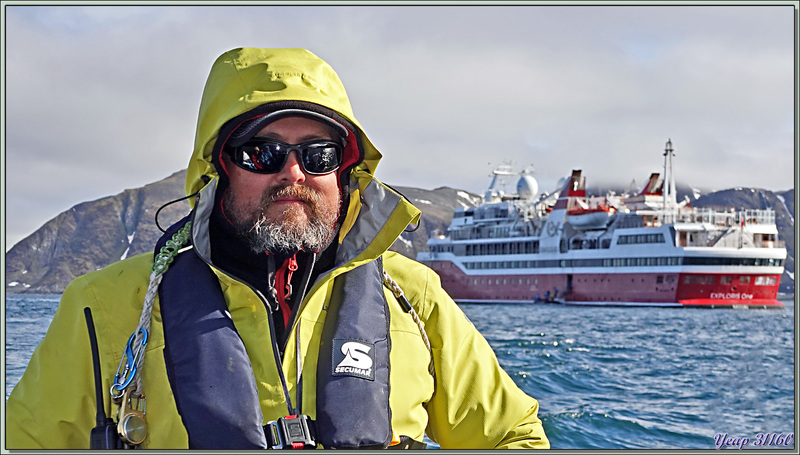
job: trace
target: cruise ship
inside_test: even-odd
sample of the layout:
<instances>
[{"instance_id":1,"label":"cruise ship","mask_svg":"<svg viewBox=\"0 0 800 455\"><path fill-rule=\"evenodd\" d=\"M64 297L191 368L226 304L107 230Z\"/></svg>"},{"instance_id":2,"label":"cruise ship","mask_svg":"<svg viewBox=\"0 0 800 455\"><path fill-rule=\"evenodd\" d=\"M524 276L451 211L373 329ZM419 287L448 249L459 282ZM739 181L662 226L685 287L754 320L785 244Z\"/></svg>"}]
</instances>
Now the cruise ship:
<instances>
[{"instance_id":1,"label":"cruise ship","mask_svg":"<svg viewBox=\"0 0 800 455\"><path fill-rule=\"evenodd\" d=\"M445 289L458 303L551 303L577 305L718 308L784 308L776 298L787 252L777 233L774 210L748 210L691 207L688 198L678 202L672 167L674 153L670 139L665 146L663 174L653 173L641 190L619 195L587 196L585 179L580 170L575 170L551 193L539 193L538 184L530 171L513 172L510 166L501 166L494 171L492 183L478 206L457 209L446 233L435 233L427 242L428 250L419 253L417 259L437 272ZM506 194L498 189L501 181L518 177L515 194Z\"/></svg>"}]
</instances>

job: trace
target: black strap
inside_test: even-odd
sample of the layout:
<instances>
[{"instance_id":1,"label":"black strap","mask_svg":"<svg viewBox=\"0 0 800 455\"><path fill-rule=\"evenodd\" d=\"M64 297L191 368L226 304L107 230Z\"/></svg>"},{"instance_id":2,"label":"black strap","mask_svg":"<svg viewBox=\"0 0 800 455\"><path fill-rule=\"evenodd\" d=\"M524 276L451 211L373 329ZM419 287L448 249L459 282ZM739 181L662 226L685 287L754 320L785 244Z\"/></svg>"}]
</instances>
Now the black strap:
<instances>
[{"instance_id":1,"label":"black strap","mask_svg":"<svg viewBox=\"0 0 800 455\"><path fill-rule=\"evenodd\" d=\"M389 449L396 450L394 449L422 450L427 449L427 443L417 441L407 436L400 436L400 443L386 447Z\"/></svg>"},{"instance_id":2,"label":"black strap","mask_svg":"<svg viewBox=\"0 0 800 455\"><path fill-rule=\"evenodd\" d=\"M335 279L332 294L339 297L329 303L321 339L317 369L317 428L319 441L324 447L345 449L358 448L386 448L392 439L391 414L389 403L389 310L383 289L382 261L379 259L357 267Z\"/></svg>"},{"instance_id":3,"label":"black strap","mask_svg":"<svg viewBox=\"0 0 800 455\"><path fill-rule=\"evenodd\" d=\"M233 449L266 448L266 440L262 427L263 417L250 361L244 346L227 311L225 300L216 275L194 251L190 250L177 256L165 275L159 288L165 343L164 355L168 374L178 410L188 433L190 449ZM170 238L174 225L165 237Z\"/></svg>"}]
</instances>

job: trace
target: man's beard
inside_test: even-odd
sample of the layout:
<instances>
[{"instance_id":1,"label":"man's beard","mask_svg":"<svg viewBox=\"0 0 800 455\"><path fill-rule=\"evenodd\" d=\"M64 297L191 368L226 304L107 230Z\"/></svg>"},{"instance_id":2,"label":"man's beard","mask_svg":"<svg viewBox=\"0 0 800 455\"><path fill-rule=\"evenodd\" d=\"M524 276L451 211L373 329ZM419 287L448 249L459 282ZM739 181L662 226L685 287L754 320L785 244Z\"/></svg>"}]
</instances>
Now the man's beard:
<instances>
[{"instance_id":1,"label":"man's beard","mask_svg":"<svg viewBox=\"0 0 800 455\"><path fill-rule=\"evenodd\" d=\"M226 191L224 197L224 207L238 235L248 244L252 251L259 254L263 252L289 254L302 250L321 251L330 244L337 230L337 222L341 205L341 196L337 193L335 204L328 203L319 192L308 187L296 185L294 186L278 186L267 190L262 196L256 208L250 210L240 205L230 190ZM305 204L291 203L279 214L267 215L275 200L286 197L300 199Z\"/></svg>"}]
</instances>

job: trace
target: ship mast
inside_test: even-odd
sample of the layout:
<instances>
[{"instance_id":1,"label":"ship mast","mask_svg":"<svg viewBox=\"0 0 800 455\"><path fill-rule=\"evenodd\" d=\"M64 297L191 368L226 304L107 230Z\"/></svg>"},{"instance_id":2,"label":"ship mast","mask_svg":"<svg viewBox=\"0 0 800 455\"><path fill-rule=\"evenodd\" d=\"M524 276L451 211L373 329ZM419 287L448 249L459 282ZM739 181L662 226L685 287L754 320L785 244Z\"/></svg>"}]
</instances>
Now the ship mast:
<instances>
[{"instance_id":1,"label":"ship mast","mask_svg":"<svg viewBox=\"0 0 800 455\"><path fill-rule=\"evenodd\" d=\"M493 172L493 178L489 187L484 195L484 201L488 203L501 200L505 194L504 191L499 190L495 187L499 184L505 184L503 177L515 175L510 165L499 165Z\"/></svg>"},{"instance_id":2,"label":"ship mast","mask_svg":"<svg viewBox=\"0 0 800 455\"><path fill-rule=\"evenodd\" d=\"M664 210L674 210L677 206L677 198L676 189L672 165L672 159L674 155L672 146L671 139L668 139L665 149L664 155L665 159L664 164L663 201Z\"/></svg>"}]
</instances>

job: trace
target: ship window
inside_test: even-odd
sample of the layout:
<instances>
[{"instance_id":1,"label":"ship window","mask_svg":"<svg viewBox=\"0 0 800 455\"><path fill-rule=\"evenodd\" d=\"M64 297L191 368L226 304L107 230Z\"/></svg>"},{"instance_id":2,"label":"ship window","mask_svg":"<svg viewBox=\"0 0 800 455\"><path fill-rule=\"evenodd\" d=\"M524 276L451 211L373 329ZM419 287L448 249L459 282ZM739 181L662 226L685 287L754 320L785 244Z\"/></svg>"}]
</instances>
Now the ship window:
<instances>
[{"instance_id":1,"label":"ship window","mask_svg":"<svg viewBox=\"0 0 800 455\"><path fill-rule=\"evenodd\" d=\"M760 277L756 277L755 284L758 285L772 285L776 284L776 278L773 276L758 276Z\"/></svg>"},{"instance_id":2,"label":"ship window","mask_svg":"<svg viewBox=\"0 0 800 455\"><path fill-rule=\"evenodd\" d=\"M701 284L713 284L715 280L714 276L708 275L688 275L684 277L684 283L688 284L692 283Z\"/></svg>"},{"instance_id":3,"label":"ship window","mask_svg":"<svg viewBox=\"0 0 800 455\"><path fill-rule=\"evenodd\" d=\"M739 279L739 283L744 284L749 284L750 282L750 276L740 276Z\"/></svg>"},{"instance_id":4,"label":"ship window","mask_svg":"<svg viewBox=\"0 0 800 455\"><path fill-rule=\"evenodd\" d=\"M657 284L662 284L664 280L664 276L662 275L658 275L656 281Z\"/></svg>"},{"instance_id":5,"label":"ship window","mask_svg":"<svg viewBox=\"0 0 800 455\"><path fill-rule=\"evenodd\" d=\"M731 276L722 276L720 280L720 284L731 284L733 279L733 277Z\"/></svg>"}]
</instances>

